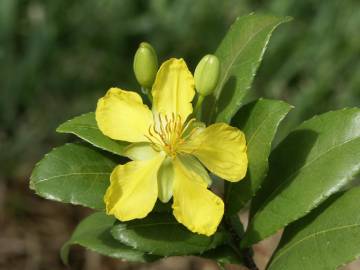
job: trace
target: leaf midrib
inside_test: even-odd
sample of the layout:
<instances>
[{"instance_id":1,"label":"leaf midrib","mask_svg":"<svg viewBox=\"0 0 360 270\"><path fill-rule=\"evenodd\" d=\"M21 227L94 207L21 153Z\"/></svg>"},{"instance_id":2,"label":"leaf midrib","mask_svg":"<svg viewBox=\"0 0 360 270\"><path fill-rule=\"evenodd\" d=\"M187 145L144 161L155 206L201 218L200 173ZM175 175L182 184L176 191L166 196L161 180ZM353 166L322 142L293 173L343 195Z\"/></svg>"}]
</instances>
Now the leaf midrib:
<instances>
[{"instance_id":1,"label":"leaf midrib","mask_svg":"<svg viewBox=\"0 0 360 270\"><path fill-rule=\"evenodd\" d=\"M267 115L258 126L250 137L247 146L248 146L248 148L252 141L257 135L268 120L270 116L271 116L274 114L283 111L280 109ZM228 202L230 195L232 189L233 183L229 183L229 185L227 195L225 201ZM285 116L286 112L282 114L282 116L277 123L277 124L275 127L275 133L276 131L278 126L281 121ZM254 196L254 192L256 191L252 191L252 196ZM240 201L243 203L245 203L244 199ZM268 161L268 158L265 160ZM257 190L259 188L258 186Z\"/></svg>"},{"instance_id":2,"label":"leaf midrib","mask_svg":"<svg viewBox=\"0 0 360 270\"><path fill-rule=\"evenodd\" d=\"M75 172L73 173L63 174L54 176L47 178L40 179L36 181L33 181L33 182L35 185L42 182L55 179L57 178L70 176L83 175L110 175L110 172L89 172L79 173Z\"/></svg>"},{"instance_id":3,"label":"leaf midrib","mask_svg":"<svg viewBox=\"0 0 360 270\"><path fill-rule=\"evenodd\" d=\"M266 122L269 120L270 116L274 115L276 112L276 114L282 111L280 108L279 110L271 112L272 113L267 114L267 115L258 126L251 136L250 137L248 143L248 145L250 145L252 141L257 135L260 131L265 123ZM283 114L281 118L280 116L280 121L278 121L277 125L275 127L275 132L280 122L284 117ZM285 111L284 115L286 113Z\"/></svg>"},{"instance_id":4,"label":"leaf midrib","mask_svg":"<svg viewBox=\"0 0 360 270\"><path fill-rule=\"evenodd\" d=\"M310 234L303 238L299 240L287 248L280 252L278 256L274 258L269 267L270 267L275 264L275 262L279 260L284 254L288 253L291 249L305 241L306 241L310 239L319 235L328 233L344 229L351 229L356 227L360 227L360 224L354 223L356 224L351 224L335 227L328 229L327 229Z\"/></svg>"},{"instance_id":5,"label":"leaf midrib","mask_svg":"<svg viewBox=\"0 0 360 270\"><path fill-rule=\"evenodd\" d=\"M312 165L312 163L313 163L321 158L325 155L337 148L342 146L346 144L356 140L360 138L360 136L358 136L353 138L352 138L341 143L328 149L328 150L322 153L305 164L296 170L281 183L274 191L270 194L262 205L263 206L267 204L274 194L285 184L296 175L299 171ZM253 219L255 219L261 211L262 209L260 208L254 216Z\"/></svg>"},{"instance_id":6,"label":"leaf midrib","mask_svg":"<svg viewBox=\"0 0 360 270\"><path fill-rule=\"evenodd\" d=\"M98 127L99 126L94 125L78 124L66 124L68 125L64 125L64 127L59 127L58 130L60 132L68 132L67 128L68 129L75 128L82 128L87 129L85 128L99 130Z\"/></svg>"},{"instance_id":7,"label":"leaf midrib","mask_svg":"<svg viewBox=\"0 0 360 270\"><path fill-rule=\"evenodd\" d=\"M215 92L217 93L216 97L217 101L219 97L221 92L220 90L223 86L227 78L232 66L233 66L235 61L236 61L239 56L248 45L249 42L256 36L266 28L272 24L274 22L270 22L272 23L267 24L262 28L259 30L254 32L251 36L243 45L244 46L240 46L240 48L230 62L230 63L226 69L222 80L221 81L218 88L219 90ZM231 46L233 46L233 44L231 41Z\"/></svg>"}]
</instances>

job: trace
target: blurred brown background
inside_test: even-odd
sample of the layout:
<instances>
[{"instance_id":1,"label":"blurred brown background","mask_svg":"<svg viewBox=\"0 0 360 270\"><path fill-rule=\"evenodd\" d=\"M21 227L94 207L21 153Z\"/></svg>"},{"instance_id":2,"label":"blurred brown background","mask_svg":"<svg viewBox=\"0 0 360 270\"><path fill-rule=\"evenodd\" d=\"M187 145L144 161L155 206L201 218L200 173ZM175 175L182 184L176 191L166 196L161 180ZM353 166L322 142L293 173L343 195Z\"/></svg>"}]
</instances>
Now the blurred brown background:
<instances>
[{"instance_id":1,"label":"blurred brown background","mask_svg":"<svg viewBox=\"0 0 360 270\"><path fill-rule=\"evenodd\" d=\"M34 164L53 147L75 139L55 133L55 128L65 120L75 115L94 110L97 99L111 86L119 86L130 89L136 89L132 68L132 58L139 42L146 40L153 44L162 60L170 56L184 57L192 69L203 55L214 51L229 26L238 15L245 15L252 11L294 16L295 20L276 30L255 81L252 93L247 100L261 96L283 99L296 106L279 131L278 140L301 121L316 113L338 108L360 104L360 37L360 5L358 0L299 1L293 0L228 0L224 1L210 0L141 0L67 0L57 1L35 0L0 0L0 269L17 270L65 269L58 256L58 251L78 222L89 213L86 209L44 200L35 196L28 188L28 179ZM173 258L147 266L126 264L77 248L71 254L71 269L218 269L211 262L192 258ZM271 239L256 248L256 260L262 269L277 240ZM360 269L353 263L353 269Z\"/></svg>"}]
</instances>

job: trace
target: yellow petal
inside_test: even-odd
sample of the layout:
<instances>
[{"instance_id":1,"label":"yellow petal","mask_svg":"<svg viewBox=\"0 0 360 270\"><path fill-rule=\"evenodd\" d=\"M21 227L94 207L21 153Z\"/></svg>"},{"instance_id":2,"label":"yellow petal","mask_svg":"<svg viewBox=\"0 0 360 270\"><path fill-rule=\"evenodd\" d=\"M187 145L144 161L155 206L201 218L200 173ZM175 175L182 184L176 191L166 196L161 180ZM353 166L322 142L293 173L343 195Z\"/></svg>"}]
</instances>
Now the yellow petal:
<instances>
[{"instance_id":1,"label":"yellow petal","mask_svg":"<svg viewBox=\"0 0 360 270\"><path fill-rule=\"evenodd\" d=\"M178 160L174 160L174 170L175 174L174 181L174 194L173 213L176 219L190 230L193 232L209 236L215 233L224 213L224 204L222 200L208 189L205 181L197 174L192 171L187 170L185 166Z\"/></svg>"},{"instance_id":2,"label":"yellow petal","mask_svg":"<svg viewBox=\"0 0 360 270\"><path fill-rule=\"evenodd\" d=\"M141 143L133 143L126 147L124 150L123 156L125 156L131 159L132 160L148 160L153 158L160 153L154 149L151 144L152 143L143 142L139 142Z\"/></svg>"},{"instance_id":3,"label":"yellow petal","mask_svg":"<svg viewBox=\"0 0 360 270\"><path fill-rule=\"evenodd\" d=\"M157 178L157 173L161 164L164 159L163 155L159 154L151 160L137 161L131 161L126 164L115 167L110 177L111 183L106 192L104 199L106 206L106 211L108 215L113 215L118 219L122 221L126 221L138 218L144 218L153 209L158 195Z\"/></svg>"},{"instance_id":4,"label":"yellow petal","mask_svg":"<svg viewBox=\"0 0 360 270\"><path fill-rule=\"evenodd\" d=\"M186 118L191 114L193 110L191 102L192 102L195 92L194 87L194 79L185 62L183 59L177 59L173 58L164 62L161 66L158 72L152 89L153 101L153 110L158 113L170 115L173 113L181 117L182 122L185 122Z\"/></svg>"},{"instance_id":5,"label":"yellow petal","mask_svg":"<svg viewBox=\"0 0 360 270\"><path fill-rule=\"evenodd\" d=\"M230 126L224 123L216 123L204 129L199 129L192 133L191 135L182 146L180 151L186 152L195 156L213 173L229 181L235 182L244 178L246 174L248 162L246 150L246 144L245 135L238 129Z\"/></svg>"},{"instance_id":6,"label":"yellow petal","mask_svg":"<svg viewBox=\"0 0 360 270\"><path fill-rule=\"evenodd\" d=\"M212 181L208 174L208 173L201 163L199 162L197 158L191 155L187 154L178 154L178 157L179 159L186 168L187 170L199 175L204 182L209 186L211 185Z\"/></svg>"},{"instance_id":7,"label":"yellow petal","mask_svg":"<svg viewBox=\"0 0 360 270\"><path fill-rule=\"evenodd\" d=\"M144 136L148 134L149 125L153 124L153 117L152 113L147 106L143 104L141 98L137 93L129 91L125 91L118 88L111 88L103 98L99 99L96 111L96 119L98 126L102 133L111 138L117 140L121 140L131 142L137 142L148 141L148 139Z\"/></svg>"}]
</instances>

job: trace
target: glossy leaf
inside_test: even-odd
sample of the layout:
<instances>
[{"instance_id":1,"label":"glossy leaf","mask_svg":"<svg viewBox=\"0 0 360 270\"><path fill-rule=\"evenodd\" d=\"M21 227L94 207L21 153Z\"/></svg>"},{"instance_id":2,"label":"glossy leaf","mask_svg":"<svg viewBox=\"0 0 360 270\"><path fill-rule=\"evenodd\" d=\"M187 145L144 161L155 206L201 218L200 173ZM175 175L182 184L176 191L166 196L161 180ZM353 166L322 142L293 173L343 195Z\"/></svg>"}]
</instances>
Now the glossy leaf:
<instances>
[{"instance_id":1,"label":"glossy leaf","mask_svg":"<svg viewBox=\"0 0 360 270\"><path fill-rule=\"evenodd\" d=\"M246 105L239 110L232 122L234 126L239 127L245 134L247 145L247 151L249 162L248 170L246 178L236 183L227 183L226 198L227 214L234 214L240 210L253 196L260 187L262 182L266 176L268 169L268 159L271 149L271 144L279 124L292 107L284 101L260 99Z\"/></svg>"},{"instance_id":2,"label":"glossy leaf","mask_svg":"<svg viewBox=\"0 0 360 270\"><path fill-rule=\"evenodd\" d=\"M191 232L175 220L171 213L153 213L144 219L136 220L124 223L120 223L114 226L112 233L113 237L124 244L135 248L144 252L157 255L166 256L185 255L197 253L202 253L224 243L227 239L227 235L224 231L220 231L209 237L197 234Z\"/></svg>"},{"instance_id":3,"label":"glossy leaf","mask_svg":"<svg viewBox=\"0 0 360 270\"><path fill-rule=\"evenodd\" d=\"M43 158L36 166L31 176L30 187L39 195L45 198L58 201L86 206L93 208L100 209L104 208L103 198L105 191L108 187L110 174L117 163L112 157L101 152L90 146L78 144L68 144L54 149Z\"/></svg>"},{"instance_id":4,"label":"glossy leaf","mask_svg":"<svg viewBox=\"0 0 360 270\"><path fill-rule=\"evenodd\" d=\"M70 247L73 245L79 245L88 249L110 257L121 259L128 261L136 261L143 262L153 260L152 256L147 255L130 247L124 245L112 238L110 230L115 222L115 218L108 216L103 212L99 212L91 215L84 219L77 227L70 238L63 246L61 250L61 257L64 263L68 264L68 258Z\"/></svg>"},{"instance_id":5,"label":"glossy leaf","mask_svg":"<svg viewBox=\"0 0 360 270\"><path fill-rule=\"evenodd\" d=\"M279 246L275 253L267 270L285 270L289 269L294 270L325 270L334 269L360 257L360 209L358 204L360 196L360 188L356 188L345 193L335 195L311 213L287 227L284 232Z\"/></svg>"},{"instance_id":6,"label":"glossy leaf","mask_svg":"<svg viewBox=\"0 0 360 270\"><path fill-rule=\"evenodd\" d=\"M261 240L274 233L278 230L303 216L314 208L332 194L348 184L360 170L360 109L354 108L329 112L306 121L286 137L271 154L269 174L263 186L254 198L251 209L251 220L244 238L242 245L248 246Z\"/></svg>"},{"instance_id":7,"label":"glossy leaf","mask_svg":"<svg viewBox=\"0 0 360 270\"><path fill-rule=\"evenodd\" d=\"M215 54L219 58L221 65L221 71L216 89L213 94L207 98L205 103L208 107L203 110L203 120L207 122L230 122L232 118L240 107L244 98L249 90L257 69L261 61L268 42L272 32L279 24L289 21L290 17L279 17L255 14L251 14L246 16L240 17L236 20L221 43Z\"/></svg>"},{"instance_id":8,"label":"glossy leaf","mask_svg":"<svg viewBox=\"0 0 360 270\"><path fill-rule=\"evenodd\" d=\"M103 134L99 129L96 122L94 112L90 112L79 116L67 121L59 126L57 129L57 132L62 133L70 133L75 135L95 146L104 150L111 152L115 154L122 155L124 148L129 144L126 142L113 140Z\"/></svg>"}]
</instances>

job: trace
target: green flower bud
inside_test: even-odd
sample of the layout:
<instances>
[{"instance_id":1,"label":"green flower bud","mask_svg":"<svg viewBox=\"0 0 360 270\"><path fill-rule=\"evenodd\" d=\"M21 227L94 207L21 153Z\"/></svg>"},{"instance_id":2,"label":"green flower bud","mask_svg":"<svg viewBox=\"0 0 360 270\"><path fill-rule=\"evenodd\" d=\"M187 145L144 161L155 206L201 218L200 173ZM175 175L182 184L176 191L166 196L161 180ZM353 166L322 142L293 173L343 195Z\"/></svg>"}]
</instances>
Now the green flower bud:
<instances>
[{"instance_id":1,"label":"green flower bud","mask_svg":"<svg viewBox=\"0 0 360 270\"><path fill-rule=\"evenodd\" d=\"M197 66L195 70L194 76L195 82L195 86L198 92L202 96L206 96L212 93L215 88L217 84L220 72L220 63L218 58L214 55L208 54L201 59Z\"/></svg>"},{"instance_id":2,"label":"green flower bud","mask_svg":"<svg viewBox=\"0 0 360 270\"><path fill-rule=\"evenodd\" d=\"M158 62L157 55L153 47L148 43L142 42L139 46L134 57L133 67L136 79L140 85L146 88L151 88L154 82L155 78L158 68Z\"/></svg>"}]
</instances>

